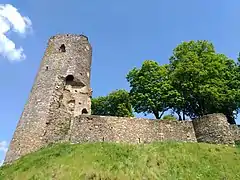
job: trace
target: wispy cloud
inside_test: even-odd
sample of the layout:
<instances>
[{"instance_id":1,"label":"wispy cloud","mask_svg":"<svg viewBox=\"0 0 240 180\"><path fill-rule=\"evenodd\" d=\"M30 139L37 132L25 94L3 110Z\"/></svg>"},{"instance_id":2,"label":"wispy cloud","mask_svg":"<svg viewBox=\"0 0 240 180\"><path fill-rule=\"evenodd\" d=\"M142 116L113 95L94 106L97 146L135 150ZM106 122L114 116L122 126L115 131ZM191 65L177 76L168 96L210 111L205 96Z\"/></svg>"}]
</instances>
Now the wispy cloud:
<instances>
[{"instance_id":1,"label":"wispy cloud","mask_svg":"<svg viewBox=\"0 0 240 180\"><path fill-rule=\"evenodd\" d=\"M0 151L3 151L5 154L7 151L7 142L5 141L0 141Z\"/></svg>"},{"instance_id":2,"label":"wispy cloud","mask_svg":"<svg viewBox=\"0 0 240 180\"><path fill-rule=\"evenodd\" d=\"M7 35L11 32L15 32L19 35L24 36L29 28L30 30L32 26L32 24L31 20L27 17L26 16L22 16L15 7L10 4L0 4L0 55L10 60L11 61L17 61L24 60L26 57L21 46L17 49L15 43L11 40L9 39Z\"/></svg>"},{"instance_id":3,"label":"wispy cloud","mask_svg":"<svg viewBox=\"0 0 240 180\"><path fill-rule=\"evenodd\" d=\"M8 149L7 147L8 145L6 141L0 141L0 153L3 153L3 157L4 157ZM2 159L0 159L0 166L2 166L4 160Z\"/></svg>"}]
</instances>

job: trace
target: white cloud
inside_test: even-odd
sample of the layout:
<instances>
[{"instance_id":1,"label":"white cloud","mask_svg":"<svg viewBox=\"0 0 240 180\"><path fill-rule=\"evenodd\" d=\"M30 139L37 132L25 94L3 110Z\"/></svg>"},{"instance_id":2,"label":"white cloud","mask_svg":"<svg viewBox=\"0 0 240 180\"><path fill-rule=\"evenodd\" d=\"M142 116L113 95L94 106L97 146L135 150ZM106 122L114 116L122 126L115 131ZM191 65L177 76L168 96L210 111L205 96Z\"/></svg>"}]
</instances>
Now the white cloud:
<instances>
[{"instance_id":1,"label":"white cloud","mask_svg":"<svg viewBox=\"0 0 240 180\"><path fill-rule=\"evenodd\" d=\"M0 56L1 54L4 58L5 57L11 61L18 61L23 60L27 57L26 56L23 51L23 47L16 48L16 46L14 42L7 37L7 34L11 32L12 31L18 34L18 35L22 35L24 36L27 32L28 29L31 29L32 24L31 20L27 17L20 14L16 8L9 4L0 4Z\"/></svg>"},{"instance_id":2,"label":"white cloud","mask_svg":"<svg viewBox=\"0 0 240 180\"><path fill-rule=\"evenodd\" d=\"M0 151L3 151L5 154L7 151L7 142L5 141L0 141Z\"/></svg>"},{"instance_id":3,"label":"white cloud","mask_svg":"<svg viewBox=\"0 0 240 180\"><path fill-rule=\"evenodd\" d=\"M3 155L4 157L8 149L7 147L8 145L6 141L0 141L0 153L3 152ZM0 166L2 166L4 160L1 160L0 158Z\"/></svg>"}]
</instances>

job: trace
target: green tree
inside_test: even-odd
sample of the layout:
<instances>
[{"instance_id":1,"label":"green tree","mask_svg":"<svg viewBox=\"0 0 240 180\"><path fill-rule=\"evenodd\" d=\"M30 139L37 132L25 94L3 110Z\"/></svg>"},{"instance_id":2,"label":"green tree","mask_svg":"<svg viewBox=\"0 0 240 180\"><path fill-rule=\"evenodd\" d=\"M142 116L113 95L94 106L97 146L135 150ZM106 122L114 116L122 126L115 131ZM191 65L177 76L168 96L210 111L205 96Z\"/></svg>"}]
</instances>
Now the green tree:
<instances>
[{"instance_id":1,"label":"green tree","mask_svg":"<svg viewBox=\"0 0 240 180\"><path fill-rule=\"evenodd\" d=\"M92 106L91 104L92 114L95 115L116 116L121 117L132 117L133 115L132 106L131 108L129 93L125 90L120 89L112 92L109 95L105 96L101 96L96 98L92 98Z\"/></svg>"},{"instance_id":2,"label":"green tree","mask_svg":"<svg viewBox=\"0 0 240 180\"><path fill-rule=\"evenodd\" d=\"M178 104L176 102L174 109L181 109L192 118L199 117L206 114L213 113L223 113L227 116L229 123L233 124L235 123L234 114L239 108L240 92L239 66L232 60L226 57L225 55L216 53L213 44L207 41L191 41L187 42L184 42L176 47L173 52L173 54L170 59L170 77L172 85L178 92L181 95L182 99Z\"/></svg>"},{"instance_id":3,"label":"green tree","mask_svg":"<svg viewBox=\"0 0 240 180\"><path fill-rule=\"evenodd\" d=\"M163 113L169 109L169 105L173 100L173 98L178 97L177 91L173 89L170 82L168 78L169 70L167 65L160 66L157 62L149 60L145 61L140 69L135 68L130 71L127 75L127 79L130 84L131 89L130 91L131 103L134 109L138 113L153 113L156 118L159 119L162 117Z\"/></svg>"},{"instance_id":4,"label":"green tree","mask_svg":"<svg viewBox=\"0 0 240 180\"><path fill-rule=\"evenodd\" d=\"M166 120L177 120L177 118L173 115L169 114L162 117L164 118L161 119Z\"/></svg>"}]
</instances>

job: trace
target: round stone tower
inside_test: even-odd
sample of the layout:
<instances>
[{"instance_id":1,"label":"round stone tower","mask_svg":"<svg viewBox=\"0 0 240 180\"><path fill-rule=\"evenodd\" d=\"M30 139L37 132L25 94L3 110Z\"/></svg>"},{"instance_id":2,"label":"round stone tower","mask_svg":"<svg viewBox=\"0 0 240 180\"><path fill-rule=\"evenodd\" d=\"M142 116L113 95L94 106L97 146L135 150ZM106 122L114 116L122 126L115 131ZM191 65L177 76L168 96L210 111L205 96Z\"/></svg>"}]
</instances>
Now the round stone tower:
<instances>
[{"instance_id":1,"label":"round stone tower","mask_svg":"<svg viewBox=\"0 0 240 180\"><path fill-rule=\"evenodd\" d=\"M7 153L4 163L9 163L28 153L35 151L51 142L61 141L65 141L69 139L68 132L71 126L71 118L83 114L91 114L91 96L90 79L92 56L92 49L87 37L83 35L64 34L60 34L50 38L47 47L28 100L25 106Z\"/></svg>"},{"instance_id":2,"label":"round stone tower","mask_svg":"<svg viewBox=\"0 0 240 180\"><path fill-rule=\"evenodd\" d=\"M229 125L227 119L225 115L220 113L216 113L214 114L209 114L197 119L193 120L193 125L195 132L196 137L198 142L202 142L216 144L234 144L233 136L231 133Z\"/></svg>"}]
</instances>

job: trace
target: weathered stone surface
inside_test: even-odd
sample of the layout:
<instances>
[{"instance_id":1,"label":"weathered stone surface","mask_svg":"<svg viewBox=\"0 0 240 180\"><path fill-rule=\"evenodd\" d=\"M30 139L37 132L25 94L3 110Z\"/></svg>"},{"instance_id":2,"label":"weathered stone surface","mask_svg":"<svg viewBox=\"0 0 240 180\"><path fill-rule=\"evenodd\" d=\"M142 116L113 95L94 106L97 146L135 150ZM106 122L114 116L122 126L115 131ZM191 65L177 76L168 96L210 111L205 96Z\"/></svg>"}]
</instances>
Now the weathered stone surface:
<instances>
[{"instance_id":1,"label":"weathered stone surface","mask_svg":"<svg viewBox=\"0 0 240 180\"><path fill-rule=\"evenodd\" d=\"M240 125L230 125L231 134L232 134L234 141L240 144Z\"/></svg>"},{"instance_id":2,"label":"weathered stone surface","mask_svg":"<svg viewBox=\"0 0 240 180\"><path fill-rule=\"evenodd\" d=\"M193 124L195 131L196 137L198 142L203 142L217 144L234 144L233 136L232 136L228 122L226 116L222 114L208 114L210 115L206 115L198 119L193 120Z\"/></svg>"},{"instance_id":3,"label":"weathered stone surface","mask_svg":"<svg viewBox=\"0 0 240 180\"><path fill-rule=\"evenodd\" d=\"M166 140L177 141L183 141L196 142L196 139L192 123L191 121L177 121L165 120L167 121L159 120L154 120L134 118L115 117L97 116L86 116L82 115L74 118L72 127L71 132L71 137L70 141L74 143L89 142L102 141L113 142L136 143L148 143L156 141L162 141Z\"/></svg>"},{"instance_id":4,"label":"weathered stone surface","mask_svg":"<svg viewBox=\"0 0 240 180\"><path fill-rule=\"evenodd\" d=\"M68 131L70 128L71 122L70 117L79 115L83 113L87 114L91 114L91 102L90 98L91 94L90 83L90 75L92 56L92 49L87 37L82 35L63 34L54 36L49 39L47 47L32 89L30 95L18 124L6 156L5 162L10 162L22 156L38 149L47 143L58 141L68 140Z\"/></svg>"}]
</instances>

